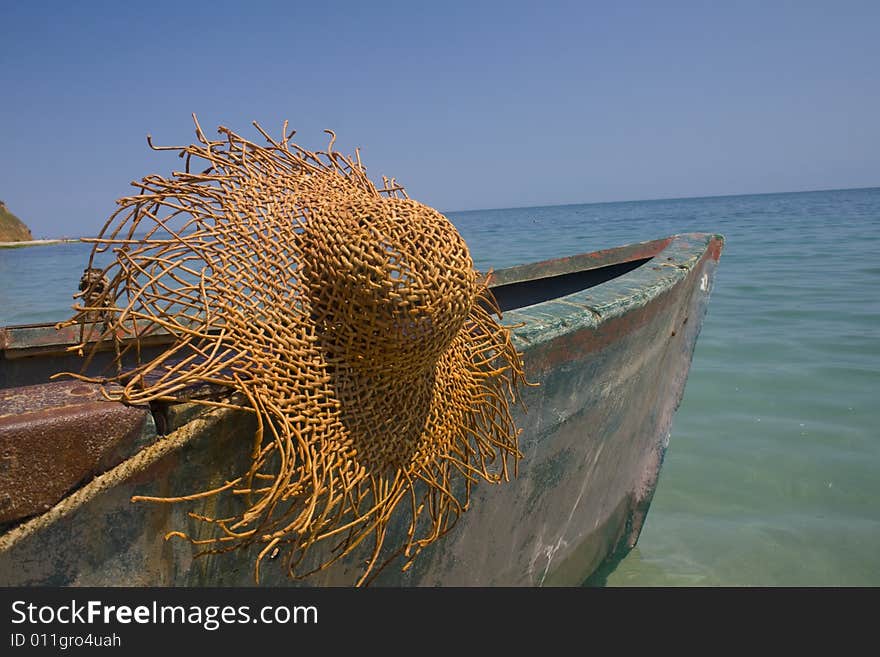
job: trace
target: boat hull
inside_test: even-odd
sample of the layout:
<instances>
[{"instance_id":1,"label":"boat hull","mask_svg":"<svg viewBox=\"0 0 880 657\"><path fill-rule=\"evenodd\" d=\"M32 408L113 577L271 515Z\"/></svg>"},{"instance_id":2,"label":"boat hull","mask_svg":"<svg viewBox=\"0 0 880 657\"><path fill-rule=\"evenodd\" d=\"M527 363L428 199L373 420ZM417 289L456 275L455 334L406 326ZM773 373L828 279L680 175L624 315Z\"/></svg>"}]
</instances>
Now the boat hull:
<instances>
[{"instance_id":1,"label":"boat hull","mask_svg":"<svg viewBox=\"0 0 880 657\"><path fill-rule=\"evenodd\" d=\"M515 479L499 485L480 483L473 488L470 507L450 533L424 550L405 572L402 561L391 562L375 579L375 584L393 586L528 586L581 584L602 566L620 559L635 545L653 496L668 443L674 413L682 397L697 338L705 313L723 240L718 236L694 234L498 272L496 283L500 302L525 279L550 295L554 286L565 288L582 269L633 263L625 274L558 297L506 310L503 322L521 324L513 334L529 381L538 385L521 390L526 410L515 409L523 456ZM187 419L179 408L164 420L169 434L86 483L41 514L13 527L0 537L0 585L131 585L236 586L254 584L255 551L194 557L193 547L181 540L162 540L165 533L184 527L199 529L186 513L191 510L222 514L225 501L213 498L194 504L131 503L132 495L165 496L201 490L235 476L247 463L254 427L252 415L218 408ZM304 580L289 580L279 562L265 561L259 574L262 585L352 585L362 571L366 553L356 554Z\"/></svg>"}]
</instances>

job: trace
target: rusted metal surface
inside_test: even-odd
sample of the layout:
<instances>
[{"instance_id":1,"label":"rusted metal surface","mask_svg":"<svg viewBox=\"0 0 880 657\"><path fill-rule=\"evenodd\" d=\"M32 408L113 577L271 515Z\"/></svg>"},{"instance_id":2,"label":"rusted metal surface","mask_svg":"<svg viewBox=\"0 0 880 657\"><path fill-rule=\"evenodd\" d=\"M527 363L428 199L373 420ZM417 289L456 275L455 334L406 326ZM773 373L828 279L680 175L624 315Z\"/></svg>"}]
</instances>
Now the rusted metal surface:
<instances>
[{"instance_id":1,"label":"rusted metal surface","mask_svg":"<svg viewBox=\"0 0 880 657\"><path fill-rule=\"evenodd\" d=\"M445 539L425 550L406 573L393 562L376 581L384 585L551 585L580 583L604 562L618 560L635 544L654 492L669 438L673 414L681 399L695 344L707 305L723 239L712 235L686 235L625 247L617 261L654 258L616 279L552 300L505 313L505 323L526 322L513 336L523 352L527 377L541 386L524 390L528 413L516 417L523 430L519 446L524 454L517 479L503 486L475 486L470 509ZM107 585L251 585L254 555L237 553L194 558L192 548L184 542L163 542L163 534L188 523L186 512L200 506L130 503L130 496L182 494L221 484L243 468L252 446L253 414L214 410L211 423L198 418L184 425L192 410L182 408L165 414L170 435L154 447L168 446L154 460L143 459L133 475L129 460L61 502L49 512L0 538L0 584ZM596 258L589 255L517 268L520 274L544 279L571 271L571 267L614 265L613 249ZM353 554L352 559L305 581L312 585L351 584L363 555ZM262 579L265 584L288 585L285 574L271 562L263 566ZM515 278L504 271L498 278L510 283ZM210 508L213 516L226 509Z\"/></svg>"},{"instance_id":2,"label":"rusted metal surface","mask_svg":"<svg viewBox=\"0 0 880 657\"><path fill-rule=\"evenodd\" d=\"M8 522L45 511L60 500L73 488L91 476L108 469L134 454L149 438L147 410L127 407L120 404L103 400L99 386L69 381L0 390L0 522Z\"/></svg>"}]
</instances>

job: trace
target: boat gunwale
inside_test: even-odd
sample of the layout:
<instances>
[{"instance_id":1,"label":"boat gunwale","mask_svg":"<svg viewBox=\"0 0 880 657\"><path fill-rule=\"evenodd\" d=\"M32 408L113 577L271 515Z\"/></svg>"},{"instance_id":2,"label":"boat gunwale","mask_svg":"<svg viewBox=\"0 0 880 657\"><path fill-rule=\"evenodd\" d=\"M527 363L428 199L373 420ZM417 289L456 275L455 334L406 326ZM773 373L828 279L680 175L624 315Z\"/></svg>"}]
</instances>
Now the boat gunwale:
<instances>
[{"instance_id":1,"label":"boat gunwale","mask_svg":"<svg viewBox=\"0 0 880 657\"><path fill-rule=\"evenodd\" d=\"M663 239L631 245L633 256L630 261L649 257L647 261L630 271L594 286L532 305L506 311L503 316L504 323L513 326L513 342L519 350L526 351L553 341L561 335L584 329L598 330L602 325L631 311L645 306L683 281L707 254L714 260L719 259L724 237L711 233L682 233ZM563 260L576 260L577 256Z\"/></svg>"},{"instance_id":2,"label":"boat gunwale","mask_svg":"<svg viewBox=\"0 0 880 657\"><path fill-rule=\"evenodd\" d=\"M663 238L505 268L486 274L491 288L540 280L622 264L648 258L647 262L631 271L580 291L546 300L536 304L503 312L505 323L514 325L514 342L520 350L550 340L561 332L570 330L573 322L581 326L598 326L604 319L621 315L634 306L641 305L678 283L701 257L713 239L724 240L721 236L708 233L684 233ZM0 359L11 359L32 356L50 356L70 353L72 347L79 344L80 326L76 325L58 329L51 323L0 326ZM161 329L141 338L144 345L158 345L173 342L173 336ZM656 259L662 264L659 271L648 266ZM102 348L111 349L114 342L106 340ZM532 324L539 326L543 336L528 326Z\"/></svg>"}]
</instances>

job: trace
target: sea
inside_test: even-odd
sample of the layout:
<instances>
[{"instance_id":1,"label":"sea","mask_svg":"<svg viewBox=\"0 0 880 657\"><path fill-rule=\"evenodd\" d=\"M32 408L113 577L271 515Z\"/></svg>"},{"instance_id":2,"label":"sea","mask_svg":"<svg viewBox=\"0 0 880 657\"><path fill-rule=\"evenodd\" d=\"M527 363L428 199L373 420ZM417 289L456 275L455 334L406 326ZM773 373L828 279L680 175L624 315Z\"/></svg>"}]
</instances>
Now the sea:
<instances>
[{"instance_id":1,"label":"sea","mask_svg":"<svg viewBox=\"0 0 880 657\"><path fill-rule=\"evenodd\" d=\"M477 267L483 271L690 232L717 232L726 238L709 307L695 351L683 400L674 418L670 443L652 506L636 548L600 581L606 586L880 586L880 220L880 188L858 189L446 212L468 243ZM72 297L88 257L89 245L76 243L0 250L0 325L59 321L69 316Z\"/></svg>"}]
</instances>

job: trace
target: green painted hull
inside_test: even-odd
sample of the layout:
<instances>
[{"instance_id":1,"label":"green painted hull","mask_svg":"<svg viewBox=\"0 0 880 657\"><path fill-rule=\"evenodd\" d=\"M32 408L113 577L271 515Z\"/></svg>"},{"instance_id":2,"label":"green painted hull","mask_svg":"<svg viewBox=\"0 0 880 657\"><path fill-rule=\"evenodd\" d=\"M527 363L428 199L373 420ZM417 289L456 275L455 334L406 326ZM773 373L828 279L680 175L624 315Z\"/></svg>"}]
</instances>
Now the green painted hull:
<instances>
[{"instance_id":1,"label":"green painted hull","mask_svg":"<svg viewBox=\"0 0 880 657\"><path fill-rule=\"evenodd\" d=\"M423 551L408 571L401 571L402 562L393 562L374 580L377 585L496 586L578 585L601 567L620 559L635 545L657 483L675 411L680 402L722 246L719 235L690 234L496 272L494 287L507 323L523 323L513 336L523 355L527 379L541 385L523 390L527 412L517 409L522 458L516 479L501 485L478 484L473 490L471 506L448 535ZM194 557L189 543L163 540L165 532L196 525L185 516L192 506L129 502L132 495L162 496L205 489L237 474L247 462L253 428L252 415L219 409L188 417L184 407L135 417L127 434L68 468L71 480L82 479L58 501L47 497L38 514L8 522L0 538L0 585L253 585L255 552ZM58 369L57 346L68 338L53 338L37 330L9 329L0 332L5 361L0 359L0 382L11 399L24 383L38 385L45 369ZM303 581L289 581L280 564L267 560L260 571L262 585L352 585L361 571L366 554L355 555ZM5 427L17 426L19 442L36 438L44 409L11 419L0 393L0 447ZM0 495L16 483L0 472ZM155 419L169 435L155 440ZM223 513L222 502L210 500L212 514Z\"/></svg>"}]
</instances>

